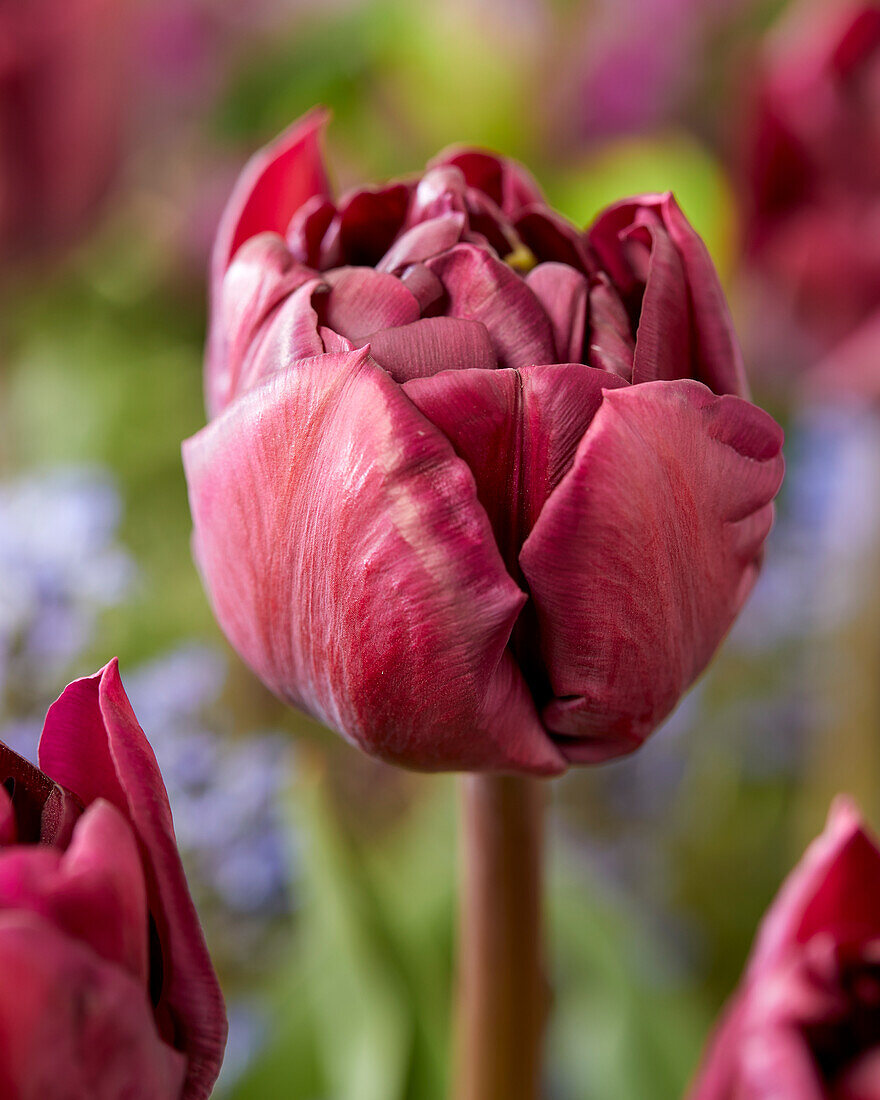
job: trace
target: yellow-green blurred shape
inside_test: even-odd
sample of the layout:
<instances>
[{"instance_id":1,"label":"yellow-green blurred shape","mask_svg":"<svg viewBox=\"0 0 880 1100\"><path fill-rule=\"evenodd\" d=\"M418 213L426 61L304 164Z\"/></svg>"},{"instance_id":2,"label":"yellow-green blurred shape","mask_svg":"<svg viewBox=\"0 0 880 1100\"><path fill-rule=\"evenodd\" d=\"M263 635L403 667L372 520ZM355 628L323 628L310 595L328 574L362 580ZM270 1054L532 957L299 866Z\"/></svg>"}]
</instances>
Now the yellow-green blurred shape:
<instances>
[{"instance_id":1,"label":"yellow-green blurred shape","mask_svg":"<svg viewBox=\"0 0 880 1100\"><path fill-rule=\"evenodd\" d=\"M659 136L626 138L604 146L543 181L552 204L576 224L587 226L604 206L638 193L672 191L685 214L705 241L724 280L733 267L737 227L733 191L723 168L707 149L685 134L675 132Z\"/></svg>"}]
</instances>

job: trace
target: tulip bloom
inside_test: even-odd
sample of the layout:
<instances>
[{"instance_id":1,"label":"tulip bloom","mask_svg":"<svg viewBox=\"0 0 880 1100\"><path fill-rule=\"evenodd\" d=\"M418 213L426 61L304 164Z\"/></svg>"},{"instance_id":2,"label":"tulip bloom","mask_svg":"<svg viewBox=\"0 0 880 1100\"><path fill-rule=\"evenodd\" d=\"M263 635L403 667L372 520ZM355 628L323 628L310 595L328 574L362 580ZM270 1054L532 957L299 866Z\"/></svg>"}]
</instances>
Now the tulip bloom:
<instances>
[{"instance_id":1,"label":"tulip bloom","mask_svg":"<svg viewBox=\"0 0 880 1100\"><path fill-rule=\"evenodd\" d=\"M803 3L788 13L767 43L758 72L753 78L753 108L744 126L743 171L747 210L746 243L752 261L767 274L780 300L792 308L796 319L827 346L842 337L880 305L880 8L875 3L847 0L841 3Z\"/></svg>"},{"instance_id":2,"label":"tulip bloom","mask_svg":"<svg viewBox=\"0 0 880 1100\"><path fill-rule=\"evenodd\" d=\"M784 885L761 926L742 986L729 1006L692 1092L690 1100L876 1100L880 1095L880 850L865 829L854 805L839 799L833 807L824 833L812 845Z\"/></svg>"},{"instance_id":3,"label":"tulip bloom","mask_svg":"<svg viewBox=\"0 0 880 1100\"><path fill-rule=\"evenodd\" d=\"M708 254L670 195L647 195L609 208L585 235L547 207L535 182L519 165L484 152L458 148L439 156L421 177L332 198L317 144L322 117L312 114L255 157L243 172L222 219L212 259L212 319L205 375L212 422L184 446L197 560L220 624L237 650L271 689L383 759L416 768L552 774L636 749L706 665L752 587L782 473L781 433L771 418L747 402L743 370L725 302Z\"/></svg>"},{"instance_id":4,"label":"tulip bloom","mask_svg":"<svg viewBox=\"0 0 880 1100\"><path fill-rule=\"evenodd\" d=\"M44 0L38 4L13 2L0 3L0 253L36 249L67 242L80 228L106 190L118 158L127 81L122 54L126 0Z\"/></svg>"},{"instance_id":5,"label":"tulip bloom","mask_svg":"<svg viewBox=\"0 0 880 1100\"><path fill-rule=\"evenodd\" d=\"M179 859L166 792L154 756L128 702L114 661L94 676L71 683L49 711L40 743L40 769L0 744L0 969L4 975L0 988L0 1095L14 1100L86 1097L101 1100L199 1100L209 1096L220 1066L226 1034L224 1006Z\"/></svg>"}]
</instances>

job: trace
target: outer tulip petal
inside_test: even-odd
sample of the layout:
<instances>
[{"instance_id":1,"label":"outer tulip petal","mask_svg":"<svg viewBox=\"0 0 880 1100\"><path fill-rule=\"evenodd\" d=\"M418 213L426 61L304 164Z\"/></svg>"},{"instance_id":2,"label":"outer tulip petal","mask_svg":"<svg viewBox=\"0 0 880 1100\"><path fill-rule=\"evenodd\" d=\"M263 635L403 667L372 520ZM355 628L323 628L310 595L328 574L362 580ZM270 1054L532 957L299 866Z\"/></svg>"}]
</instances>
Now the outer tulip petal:
<instances>
[{"instance_id":1,"label":"outer tulip petal","mask_svg":"<svg viewBox=\"0 0 880 1100\"><path fill-rule=\"evenodd\" d=\"M125 968L146 988L148 976L148 911L142 866L131 828L115 808L105 800L97 800L78 821L70 846L66 852L44 846L19 845L0 855L0 910L26 909L40 914L62 931L87 944L102 958Z\"/></svg>"},{"instance_id":2,"label":"outer tulip petal","mask_svg":"<svg viewBox=\"0 0 880 1100\"><path fill-rule=\"evenodd\" d=\"M784 885L762 925L753 951L750 973L772 966L792 945L805 943L814 935L828 933L836 943L858 943L880 938L880 852L867 833L857 808L848 799L838 798L832 807L824 832L811 845Z\"/></svg>"},{"instance_id":3,"label":"outer tulip petal","mask_svg":"<svg viewBox=\"0 0 880 1100\"><path fill-rule=\"evenodd\" d=\"M188 1065L184 1100L203 1100L209 1095L219 1070L226 1037L226 1023L222 997L187 886L174 835L170 807L155 757L132 711L113 661L96 675L73 682L49 710L40 745L40 766L51 778L77 792L86 804L102 798L112 803L130 823L139 842L151 912L162 949L163 983L156 1010L159 1019L167 1022L170 1043L187 1053Z\"/></svg>"},{"instance_id":4,"label":"outer tulip petal","mask_svg":"<svg viewBox=\"0 0 880 1100\"><path fill-rule=\"evenodd\" d=\"M206 397L209 413L215 415L229 389L228 381L223 381L227 336L221 301L224 276L240 246L253 237L268 232L284 235L295 211L313 196L328 196L329 186L319 147L319 137L328 117L325 111L316 109L295 123L274 142L257 152L243 169L221 218L211 257L210 284L211 312L206 357Z\"/></svg>"},{"instance_id":5,"label":"outer tulip petal","mask_svg":"<svg viewBox=\"0 0 880 1100\"><path fill-rule=\"evenodd\" d=\"M580 363L583 354L586 330L588 287L586 277L571 267L557 263L541 263L526 276L526 283L538 298L553 327L556 353L553 361L561 363Z\"/></svg>"},{"instance_id":6,"label":"outer tulip petal","mask_svg":"<svg viewBox=\"0 0 880 1100\"><path fill-rule=\"evenodd\" d=\"M449 316L482 322L489 332L500 366L515 368L532 364L554 362L555 350L552 327L536 296L509 266L473 245L461 244L427 262L425 266L441 280L447 293L448 303L444 312Z\"/></svg>"},{"instance_id":7,"label":"outer tulip petal","mask_svg":"<svg viewBox=\"0 0 880 1100\"><path fill-rule=\"evenodd\" d=\"M755 579L761 544L772 522L772 500L782 479L781 432L769 416L737 398L716 398L699 383L681 380L626 387L607 394L578 450L573 467L549 499L519 557L537 607L544 660L556 699L545 707L543 718L569 760L598 760L632 750L657 725L703 668L730 626Z\"/></svg>"},{"instance_id":8,"label":"outer tulip petal","mask_svg":"<svg viewBox=\"0 0 880 1100\"><path fill-rule=\"evenodd\" d=\"M214 346L206 365L205 379L207 404L212 415L221 410L231 399L239 387L239 375L252 343L271 312L289 295L314 276L314 272L295 262L282 239L275 234L265 233L250 239L240 249L225 275L221 293L222 302L218 317Z\"/></svg>"},{"instance_id":9,"label":"outer tulip petal","mask_svg":"<svg viewBox=\"0 0 880 1100\"><path fill-rule=\"evenodd\" d=\"M159 1038L145 988L124 970L101 959L84 944L63 934L51 923L33 912L0 912L0 1028L0 1094L10 1100L130 1100L170 1100L184 1095L185 1058Z\"/></svg>"},{"instance_id":10,"label":"outer tulip petal","mask_svg":"<svg viewBox=\"0 0 880 1100\"><path fill-rule=\"evenodd\" d=\"M569 468L578 445L602 401L603 390L624 384L613 375L579 364L558 364L521 369L449 371L407 382L403 389L424 415L444 433L475 476L478 496L491 522L509 570L519 577L518 554L545 502Z\"/></svg>"},{"instance_id":11,"label":"outer tulip petal","mask_svg":"<svg viewBox=\"0 0 880 1100\"><path fill-rule=\"evenodd\" d=\"M244 397L184 446L198 560L219 621L233 644L260 677L277 692L383 758L422 769L477 768L548 773L561 769L561 757L543 732L526 688L503 654L525 596L505 572L468 468L386 373L363 351L300 363Z\"/></svg>"},{"instance_id":12,"label":"outer tulip petal","mask_svg":"<svg viewBox=\"0 0 880 1100\"><path fill-rule=\"evenodd\" d=\"M485 326L477 322L442 317L424 319L396 328L382 330L370 336L369 341L373 358L399 382L445 370L459 370L473 368L492 370L496 365L494 351Z\"/></svg>"},{"instance_id":13,"label":"outer tulip petal","mask_svg":"<svg viewBox=\"0 0 880 1100\"><path fill-rule=\"evenodd\" d=\"M284 235L295 212L315 195L328 197L330 189L319 146L319 139L328 117L326 110L318 109L308 113L291 126L272 143L257 152L246 165L238 179L221 219L212 256L212 280L216 286L241 245L250 238L266 231Z\"/></svg>"}]
</instances>

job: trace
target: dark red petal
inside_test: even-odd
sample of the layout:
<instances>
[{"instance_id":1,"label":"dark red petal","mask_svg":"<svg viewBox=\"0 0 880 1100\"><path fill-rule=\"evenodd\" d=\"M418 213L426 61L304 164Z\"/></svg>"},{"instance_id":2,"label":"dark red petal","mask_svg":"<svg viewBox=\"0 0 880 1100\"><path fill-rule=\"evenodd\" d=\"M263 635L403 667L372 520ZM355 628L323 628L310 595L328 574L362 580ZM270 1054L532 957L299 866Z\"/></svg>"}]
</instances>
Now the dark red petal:
<instances>
[{"instance_id":1,"label":"dark red petal","mask_svg":"<svg viewBox=\"0 0 880 1100\"><path fill-rule=\"evenodd\" d=\"M392 275L363 267L347 267L326 273L325 280L330 287L330 294L320 302L320 322L358 345L364 343L368 335L381 329L398 327L418 320L420 313L419 303L403 283Z\"/></svg>"},{"instance_id":2,"label":"dark red petal","mask_svg":"<svg viewBox=\"0 0 880 1100\"><path fill-rule=\"evenodd\" d=\"M446 291L447 301L444 311L447 315L481 322L488 330L500 366L517 368L528 365L553 362L555 358L553 331L548 318L535 295L509 266L472 245L460 244L425 264L441 281Z\"/></svg>"},{"instance_id":3,"label":"dark red petal","mask_svg":"<svg viewBox=\"0 0 880 1100\"><path fill-rule=\"evenodd\" d=\"M429 163L431 168L447 165L457 167L463 174L468 186L482 191L509 217L516 214L526 205L544 204L544 197L538 185L528 171L521 165L514 161L483 150L456 146L443 151Z\"/></svg>"},{"instance_id":4,"label":"dark red petal","mask_svg":"<svg viewBox=\"0 0 880 1100\"><path fill-rule=\"evenodd\" d=\"M698 382L676 381L627 386L607 394L579 447L573 466L548 500L519 556L538 611L543 658L556 699L543 709L544 722L569 760L590 762L632 750L666 716L705 665L728 630L755 580L762 543L772 523L772 500L782 479L781 431L766 413L734 397L718 398Z\"/></svg>"},{"instance_id":5,"label":"dark red petal","mask_svg":"<svg viewBox=\"0 0 880 1100\"><path fill-rule=\"evenodd\" d=\"M339 246L341 250L341 262L353 266L373 266L387 251L404 225L408 207L411 187L404 183L394 183L381 188L359 190L342 199L339 204Z\"/></svg>"},{"instance_id":6,"label":"dark red petal","mask_svg":"<svg viewBox=\"0 0 880 1100\"><path fill-rule=\"evenodd\" d=\"M464 231L466 219L464 213L450 213L419 223L408 230L398 238L377 265L377 270L396 273L409 265L422 262L450 248L460 240Z\"/></svg>"},{"instance_id":7,"label":"dark red petal","mask_svg":"<svg viewBox=\"0 0 880 1100\"><path fill-rule=\"evenodd\" d=\"M497 364L487 330L481 323L445 317L422 319L407 325L378 331L368 338L373 358L399 382L448 370L459 370L471 368L493 369Z\"/></svg>"},{"instance_id":8,"label":"dark red petal","mask_svg":"<svg viewBox=\"0 0 880 1100\"><path fill-rule=\"evenodd\" d=\"M595 279L589 292L589 345L586 355L587 360L592 366L618 375L628 381L632 380L635 345L628 315L618 294L605 274L601 273Z\"/></svg>"},{"instance_id":9,"label":"dark red petal","mask_svg":"<svg viewBox=\"0 0 880 1100\"><path fill-rule=\"evenodd\" d=\"M223 1000L189 892L176 843L168 797L152 750L131 709L114 660L96 675L73 682L49 710L40 743L40 764L46 774L72 791L87 805L102 797L113 804L130 823L138 839L145 870L149 906L161 944L164 981L155 1013L162 1027L167 1019L174 1032L169 1041L187 1055L187 1078L182 1100L204 1100L209 1096L221 1064L227 1029Z\"/></svg>"},{"instance_id":10,"label":"dark red petal","mask_svg":"<svg viewBox=\"0 0 880 1100\"><path fill-rule=\"evenodd\" d=\"M526 283L539 300L553 327L556 353L555 360L560 363L575 363L583 360L586 331L588 288L586 277L567 265L556 263L541 263L526 276Z\"/></svg>"},{"instance_id":11,"label":"dark red petal","mask_svg":"<svg viewBox=\"0 0 880 1100\"><path fill-rule=\"evenodd\" d=\"M628 243L641 242L648 255L645 287L637 331L632 374L633 383L691 377L691 320L689 296L681 260L666 231L660 226L634 227L627 235Z\"/></svg>"},{"instance_id":12,"label":"dark red petal","mask_svg":"<svg viewBox=\"0 0 880 1100\"><path fill-rule=\"evenodd\" d=\"M529 206L515 219L514 226L522 241L539 261L564 263L584 273L590 270L585 234L560 215L543 205Z\"/></svg>"}]
</instances>

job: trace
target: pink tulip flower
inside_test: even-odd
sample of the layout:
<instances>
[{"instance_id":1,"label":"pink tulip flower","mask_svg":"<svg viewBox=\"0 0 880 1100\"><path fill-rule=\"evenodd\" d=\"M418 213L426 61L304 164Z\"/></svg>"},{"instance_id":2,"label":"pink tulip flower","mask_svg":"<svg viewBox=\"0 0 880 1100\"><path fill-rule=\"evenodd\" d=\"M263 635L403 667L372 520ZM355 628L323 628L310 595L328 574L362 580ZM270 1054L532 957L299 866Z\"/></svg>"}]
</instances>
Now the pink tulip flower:
<instances>
[{"instance_id":1,"label":"pink tulip flower","mask_svg":"<svg viewBox=\"0 0 880 1100\"><path fill-rule=\"evenodd\" d=\"M690 1096L694 1100L876 1100L880 1097L880 851L851 803L839 799L833 807L824 833L812 845L784 885L761 926L742 985L729 1005Z\"/></svg>"},{"instance_id":2,"label":"pink tulip flower","mask_svg":"<svg viewBox=\"0 0 880 1100\"><path fill-rule=\"evenodd\" d=\"M246 166L224 213L213 252L211 327L206 365L207 402L214 420L184 446L197 560L220 624L237 650L270 688L380 758L415 768L552 774L631 751L664 719L713 654L753 585L782 473L781 430L750 402L725 301L706 249L669 194L644 196L609 208L586 235L548 208L535 182L521 166L483 151L455 148L439 156L420 177L332 197L318 148L322 115L312 113Z\"/></svg>"},{"instance_id":3,"label":"pink tulip flower","mask_svg":"<svg viewBox=\"0 0 880 1100\"><path fill-rule=\"evenodd\" d=\"M180 862L165 788L151 749L131 709L114 661L94 676L71 683L48 713L40 744L40 769L0 744L0 989L0 1095L11 1100L205 1100L218 1075L226 1034L225 1009Z\"/></svg>"}]
</instances>

